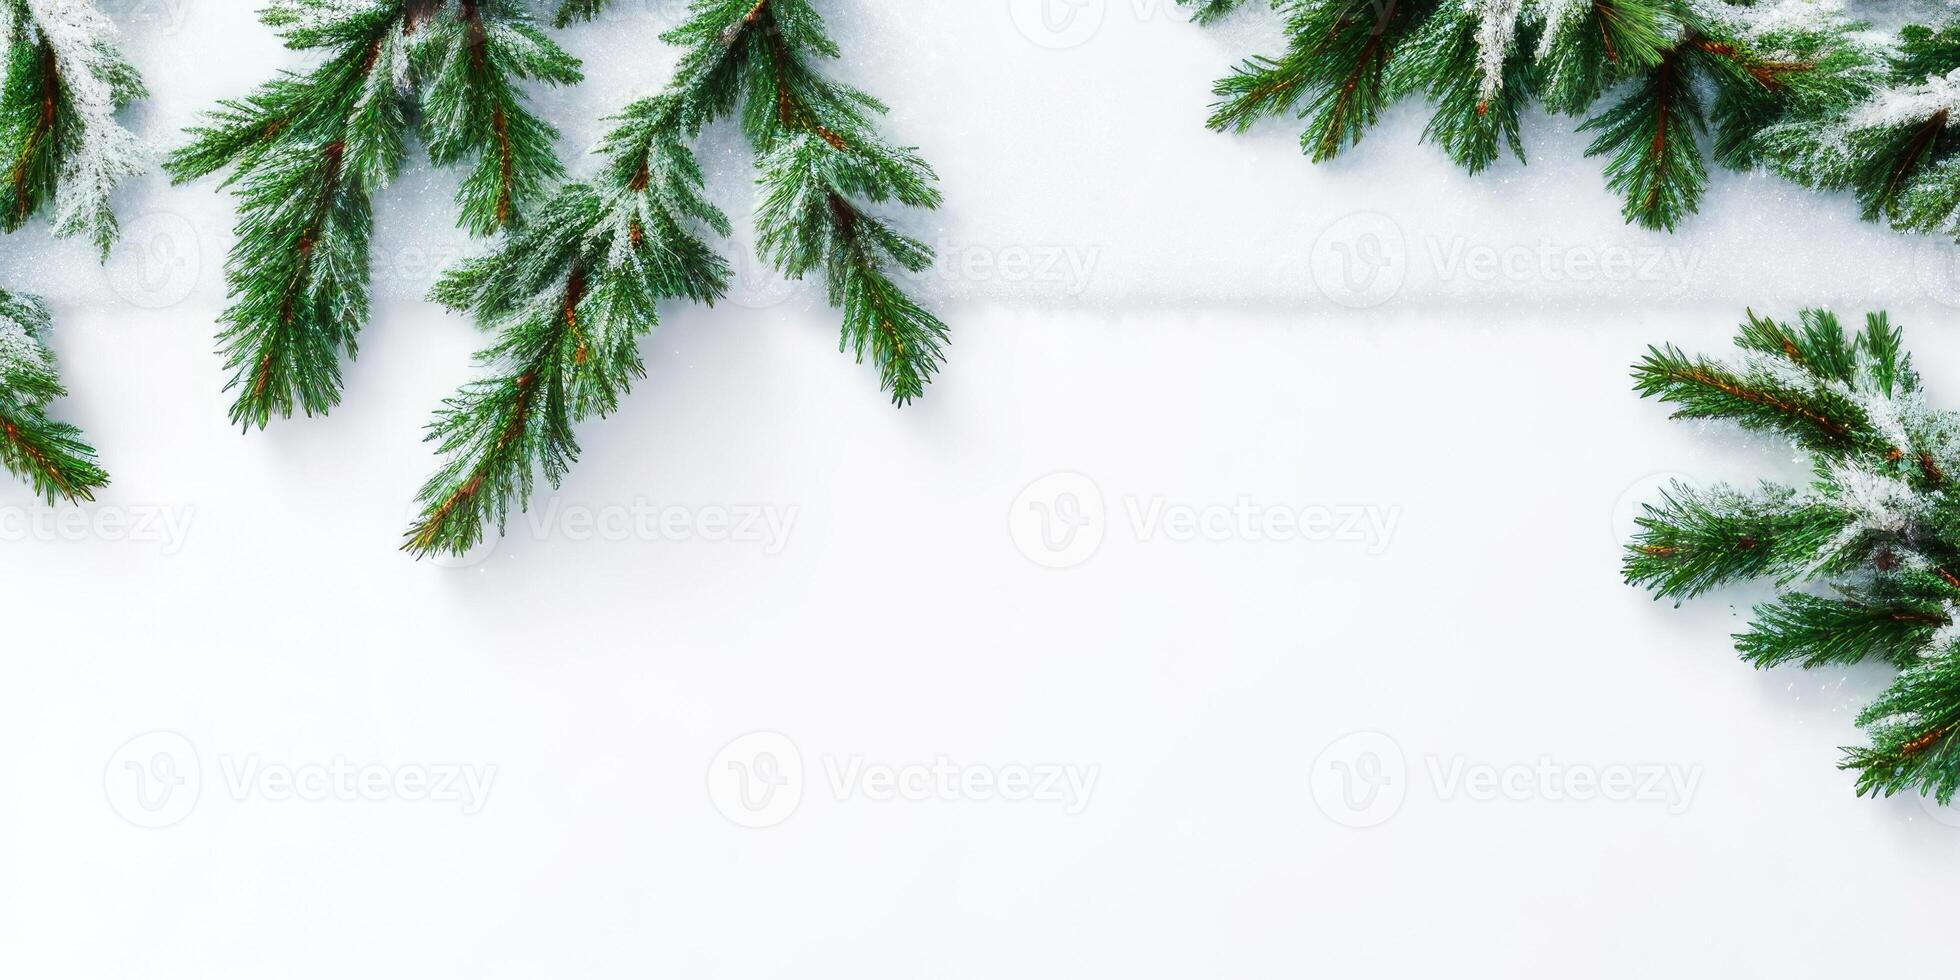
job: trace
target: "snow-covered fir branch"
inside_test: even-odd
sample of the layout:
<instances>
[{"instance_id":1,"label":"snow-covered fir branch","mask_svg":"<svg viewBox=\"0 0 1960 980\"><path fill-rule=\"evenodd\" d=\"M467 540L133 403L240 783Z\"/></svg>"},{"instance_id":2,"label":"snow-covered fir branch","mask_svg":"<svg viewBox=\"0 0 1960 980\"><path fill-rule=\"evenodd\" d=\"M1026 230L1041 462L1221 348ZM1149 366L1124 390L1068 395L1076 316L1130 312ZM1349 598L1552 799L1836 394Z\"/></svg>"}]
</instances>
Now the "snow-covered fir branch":
<instances>
[{"instance_id":1,"label":"snow-covered fir branch","mask_svg":"<svg viewBox=\"0 0 1960 980\"><path fill-rule=\"evenodd\" d=\"M1735 637L1739 652L1754 666L1847 664L1872 659L1901 668L1893 683L1858 716L1869 744L1847 750L1840 767L1856 771L1860 795L1918 791L1946 804L1960 791L1960 496L1953 492L1960 461L1955 412L1928 410L1898 331L1883 314L1868 315L1863 330L1847 331L1831 313L1810 309L1793 325L1750 314L1737 338L1740 356L1725 359L1689 355L1672 347L1653 348L1635 368L1636 390L1674 406L1676 418L1725 420L1791 438L1810 458L1816 479L1804 489L1765 484L1755 492L1675 485L1642 512L1623 564L1628 582L1677 601L1745 579L1770 578L1783 590L1774 600L1755 606L1749 628Z\"/></svg>"}]
</instances>

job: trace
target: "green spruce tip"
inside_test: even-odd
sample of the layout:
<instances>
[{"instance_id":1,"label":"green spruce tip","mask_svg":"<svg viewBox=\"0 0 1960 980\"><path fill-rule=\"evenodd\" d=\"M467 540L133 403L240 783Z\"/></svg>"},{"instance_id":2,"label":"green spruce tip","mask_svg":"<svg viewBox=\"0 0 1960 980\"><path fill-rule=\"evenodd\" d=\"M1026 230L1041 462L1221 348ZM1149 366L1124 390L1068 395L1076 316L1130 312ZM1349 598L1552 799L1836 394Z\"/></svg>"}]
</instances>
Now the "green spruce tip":
<instances>
[{"instance_id":1,"label":"green spruce tip","mask_svg":"<svg viewBox=\"0 0 1960 980\"><path fill-rule=\"evenodd\" d=\"M241 99L223 101L189 132L192 140L169 155L164 166L179 184L231 168L221 186L235 189L239 205L236 240L226 266L230 297L219 339L235 397L230 421L248 430L294 414L326 414L341 400L341 362L357 355L357 337L370 315L369 247L374 225L373 196L400 173L412 127L436 166L468 166L457 197L458 224L476 236L516 230L564 175L552 145L558 132L528 108L523 84L574 85L582 79L580 64L533 24L520 0L373 0L365 4L326 0L275 0L260 16L292 49L322 52L326 60L306 73L284 72Z\"/></svg>"},{"instance_id":2,"label":"green spruce tip","mask_svg":"<svg viewBox=\"0 0 1960 980\"><path fill-rule=\"evenodd\" d=\"M1642 511L1624 557L1624 578L1658 597L1679 601L1744 580L1766 578L1778 584L1779 596L1754 608L1750 625L1734 638L1739 652L1752 666L1837 666L1876 660L1899 669L1894 682L1857 717L1869 744L1846 748L1841 767L1855 771L1858 795L1890 795L1913 790L1947 805L1960 787L1960 557L1960 503L1951 474L1960 471L1960 413L1928 408L1897 329L1883 313L1868 314L1862 330L1848 331L1830 311L1806 310L1794 325L1748 313L1729 358L1690 355L1672 346L1653 347L1634 369L1635 391L1673 406L1675 419L1720 419L1788 440L1808 455L1815 475L1808 486L1693 487L1677 481Z\"/></svg>"},{"instance_id":3,"label":"green spruce tip","mask_svg":"<svg viewBox=\"0 0 1960 980\"><path fill-rule=\"evenodd\" d=\"M115 47L114 25L91 4L72 3L47 22L24 0L0 2L6 48L0 71L0 156L13 162L0 185L0 230L15 231L40 214L49 216L57 237L86 237L104 259L119 234L110 198L114 186L143 169L145 155L139 142L115 117L145 93L139 74ZM49 503L90 501L109 479L77 428L47 416L49 403L66 395L46 336L52 322L46 305L34 297L0 290L0 463Z\"/></svg>"},{"instance_id":4,"label":"green spruce tip","mask_svg":"<svg viewBox=\"0 0 1960 980\"><path fill-rule=\"evenodd\" d=\"M1867 133L1855 123L1860 109L1881 85L1926 85L1960 63L1960 31L1907 28L1891 57L1871 45L1862 25L1820 15L1817 24L1800 28L1757 23L1747 0L1692 3L1685 0L1277 0L1285 15L1285 48L1280 54L1251 56L1215 84L1210 128L1241 133L1267 117L1303 118L1302 149L1316 162L1333 158L1362 139L1389 106L1409 96L1422 97L1434 108L1422 135L1474 175L1507 153L1524 163L1521 116L1532 103L1580 119L1579 130L1593 135L1585 153L1602 158L1607 186L1623 200L1623 218L1641 227L1671 231L1699 208L1708 187L1708 160L1735 169L1765 167L1812 186L1856 188L1868 214L1911 230L1960 230L1960 160L1953 160L1952 114L1935 111ZM1242 5L1215 0L1181 0L1202 23Z\"/></svg>"},{"instance_id":5,"label":"green spruce tip","mask_svg":"<svg viewBox=\"0 0 1960 980\"><path fill-rule=\"evenodd\" d=\"M56 373L54 355L44 342L50 319L46 305L36 298L0 292L0 465L26 483L31 490L51 505L59 500L74 503L93 500L95 491L108 485L108 474L97 464L96 455L74 426L51 419L45 412L50 402L67 394Z\"/></svg>"},{"instance_id":6,"label":"green spruce tip","mask_svg":"<svg viewBox=\"0 0 1960 980\"><path fill-rule=\"evenodd\" d=\"M658 304L665 299L712 303L726 292L730 269L702 236L731 234L729 219L708 203L693 145L705 125L734 116L757 154L760 198L755 215L761 256L791 279L821 275L829 302L843 312L840 346L877 367L882 387L901 405L920 395L942 361L947 328L904 290L898 272L929 268L933 252L869 209L884 202L928 210L941 203L933 172L914 150L885 142L874 127L884 105L817 72L815 63L841 54L808 0L697 0L686 20L663 37L684 49L673 78L660 94L626 106L599 147L599 173L558 190L530 225L442 277L431 298L472 317L496 339L479 355L486 373L445 402L428 429L443 463L420 491L421 515L404 534L403 550L417 556L468 551L530 504L539 475L555 489L578 456L577 424L610 414L644 371L637 342L658 323ZM590 18L605 4L575 0L560 9L560 20Z\"/></svg>"}]
</instances>

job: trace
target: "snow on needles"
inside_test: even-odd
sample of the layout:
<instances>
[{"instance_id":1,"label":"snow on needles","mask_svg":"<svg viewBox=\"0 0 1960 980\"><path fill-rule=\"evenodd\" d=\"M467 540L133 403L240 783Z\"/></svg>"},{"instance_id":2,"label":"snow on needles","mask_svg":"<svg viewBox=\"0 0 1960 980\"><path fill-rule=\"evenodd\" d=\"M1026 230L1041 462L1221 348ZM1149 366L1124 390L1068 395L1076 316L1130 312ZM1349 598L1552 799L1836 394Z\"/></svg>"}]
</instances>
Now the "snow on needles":
<instances>
[{"instance_id":1,"label":"snow on needles","mask_svg":"<svg viewBox=\"0 0 1960 980\"><path fill-rule=\"evenodd\" d=\"M52 371L53 362L51 353L42 342L35 329L27 320L19 316L4 303L0 303L0 378L11 378L16 384L22 376L46 375ZM3 297L17 301L19 297Z\"/></svg>"},{"instance_id":2,"label":"snow on needles","mask_svg":"<svg viewBox=\"0 0 1960 980\"><path fill-rule=\"evenodd\" d=\"M1522 12L1523 0L1481 0L1481 18L1477 33L1481 82L1479 95L1484 101L1493 98L1503 87L1505 68L1515 42L1518 23Z\"/></svg>"},{"instance_id":3,"label":"snow on needles","mask_svg":"<svg viewBox=\"0 0 1960 980\"><path fill-rule=\"evenodd\" d=\"M1955 125L1955 110L1960 110L1960 68L1944 75L1910 87L1881 90L1874 98L1855 111L1846 123L1853 130L1921 123L1942 112L1948 113L1948 126Z\"/></svg>"},{"instance_id":4,"label":"snow on needles","mask_svg":"<svg viewBox=\"0 0 1960 980\"><path fill-rule=\"evenodd\" d=\"M1769 0L1744 6L1725 3L1708 4L1705 13L1737 25L1753 36L1792 31L1819 30L1843 23L1848 17L1845 0Z\"/></svg>"},{"instance_id":5,"label":"snow on needles","mask_svg":"<svg viewBox=\"0 0 1960 980\"><path fill-rule=\"evenodd\" d=\"M81 123L82 132L75 149L65 161L56 196L54 223L58 235L88 234L106 254L117 225L108 199L119 182L142 172L148 163L145 145L114 119L118 106L118 87L129 72L113 49L114 25L91 4L80 0L27 0L27 6L40 34L52 49L69 99Z\"/></svg>"}]
</instances>

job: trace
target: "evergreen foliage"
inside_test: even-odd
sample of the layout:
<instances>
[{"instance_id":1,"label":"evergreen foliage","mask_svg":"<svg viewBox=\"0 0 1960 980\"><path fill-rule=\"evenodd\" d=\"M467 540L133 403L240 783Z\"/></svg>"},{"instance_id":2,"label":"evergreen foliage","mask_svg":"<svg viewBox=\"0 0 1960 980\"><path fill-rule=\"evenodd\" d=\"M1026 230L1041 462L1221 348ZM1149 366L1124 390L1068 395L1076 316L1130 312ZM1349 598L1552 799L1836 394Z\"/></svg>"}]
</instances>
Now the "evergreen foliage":
<instances>
[{"instance_id":1,"label":"evergreen foliage","mask_svg":"<svg viewBox=\"0 0 1960 980\"><path fill-rule=\"evenodd\" d=\"M1887 220L1903 229L1960 235L1960 141L1953 134L1960 106L1960 27L1909 26L1888 42L1841 14L1840 5L1790 0L1271 0L1285 15L1286 52L1249 58L1216 84L1211 127L1241 131L1267 117L1291 114L1304 118L1303 148L1319 162L1358 142L1388 105L1418 95L1434 107L1424 137L1473 174L1488 168L1505 152L1524 162L1521 113L1534 102L1554 113L1580 117L1579 129L1593 136L1586 153L1603 159L1607 185L1622 198L1625 220L1647 228L1672 230L1698 209L1707 185L1709 160L1734 169L1768 169L1812 187L1854 191L1869 218ZM1204 22L1242 5L1242 0L1182 0Z\"/></svg>"},{"instance_id":2,"label":"evergreen foliage","mask_svg":"<svg viewBox=\"0 0 1960 980\"><path fill-rule=\"evenodd\" d=\"M48 214L57 235L86 237L104 257L119 233L110 198L117 185L143 168L147 155L137 138L116 121L116 114L146 93L137 72L116 49L114 27L91 3L78 0L0 0L0 157L9 163L4 180L0 180L0 229L16 231L37 215ZM49 418L48 403L65 395L46 336L52 322L46 305L34 297L0 290L0 464L48 501L85 501L109 481L92 450L75 427Z\"/></svg>"},{"instance_id":3,"label":"evergreen foliage","mask_svg":"<svg viewBox=\"0 0 1960 980\"><path fill-rule=\"evenodd\" d=\"M1652 348L1633 371L1638 393L1675 405L1674 418L1724 420L1787 439L1809 455L1814 475L1807 487L1695 488L1677 482L1643 512L1623 565L1627 581L1676 602L1743 579L1771 578L1782 590L1776 599L1758 606L1747 630L1734 638L1745 660L1761 668L1794 662L1808 667L1878 661L1900 669L1895 682L1858 716L1870 744L1847 749L1841 767L1856 771L1859 795L1916 791L1948 804L1960 788L1960 530L1960 501L1952 477L1960 471L1960 414L1928 408L1898 331L1882 313L1868 315L1862 330L1847 331L1832 313L1810 309L1793 325L1749 314L1729 359L1689 355L1671 346Z\"/></svg>"},{"instance_id":4,"label":"evergreen foliage","mask_svg":"<svg viewBox=\"0 0 1960 980\"><path fill-rule=\"evenodd\" d=\"M93 499L94 491L108 484L107 474L97 464L94 452L75 427L49 418L45 412L49 401L67 395L56 374L54 359L44 339L50 322L47 308L37 298L0 292L0 436L0 464L26 482L32 490L52 504L59 499L73 502Z\"/></svg>"},{"instance_id":5,"label":"evergreen foliage","mask_svg":"<svg viewBox=\"0 0 1960 980\"><path fill-rule=\"evenodd\" d=\"M697 0L686 19L663 38L686 49L665 90L626 106L597 150L603 160L597 175L558 190L531 225L442 278L433 298L473 318L497 338L481 356L488 373L447 401L429 428L444 464L421 490L422 516L405 535L404 550L420 555L468 550L494 525L501 531L512 507L526 508L538 473L555 486L579 453L575 424L610 412L644 370L636 342L657 323L659 300L683 299L712 304L726 290L729 268L702 236L731 233L728 219L703 197L704 176L691 149L705 125L734 117L756 153L758 246L763 258L791 279L821 275L829 303L843 312L841 347L877 367L882 385L901 406L921 394L941 362L946 327L905 292L897 273L929 267L932 251L869 210L885 202L930 209L941 202L932 170L912 149L885 142L874 129L883 104L818 72L817 62L841 55L809 0ZM604 0L568 0L557 15L561 23L598 15Z\"/></svg>"},{"instance_id":6,"label":"evergreen foliage","mask_svg":"<svg viewBox=\"0 0 1960 980\"><path fill-rule=\"evenodd\" d=\"M342 359L356 356L358 332L369 317L369 244L374 222L372 196L399 174L412 128L437 166L468 165L457 199L459 225L479 236L516 229L564 173L552 149L558 132L527 108L520 84L571 85L581 80L580 65L532 23L521 0L273 0L260 16L292 49L321 52L325 60L307 73L285 72L242 99L223 101L165 163L179 184L232 167L224 186L237 186L240 215L226 273L232 301L219 339L237 395L230 414L234 425L264 428L274 416L325 413L340 401Z\"/></svg>"}]
</instances>

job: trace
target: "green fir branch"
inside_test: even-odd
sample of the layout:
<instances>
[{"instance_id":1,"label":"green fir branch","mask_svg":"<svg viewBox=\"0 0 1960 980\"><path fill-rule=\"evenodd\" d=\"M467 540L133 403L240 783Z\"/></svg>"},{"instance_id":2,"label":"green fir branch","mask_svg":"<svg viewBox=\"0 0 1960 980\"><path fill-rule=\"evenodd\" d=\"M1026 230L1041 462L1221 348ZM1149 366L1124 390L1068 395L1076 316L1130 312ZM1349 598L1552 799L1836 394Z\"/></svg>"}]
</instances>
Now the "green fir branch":
<instances>
[{"instance_id":1,"label":"green fir branch","mask_svg":"<svg viewBox=\"0 0 1960 980\"><path fill-rule=\"evenodd\" d=\"M658 301L684 299L710 304L725 292L728 267L698 235L697 227L728 234L729 222L703 195L703 175L679 125L676 101L670 97L641 100L625 110L600 148L607 158L597 185L570 184L555 193L536 221L487 255L450 270L436 286L431 298L473 317L498 338L480 357L489 373L447 401L429 431L445 464L421 489L422 515L405 536L404 549L418 556L467 551L493 524L501 534L512 507L527 508L539 472L555 488L579 454L574 425L590 417L609 415L644 370L637 342L658 323Z\"/></svg>"},{"instance_id":2,"label":"green fir branch","mask_svg":"<svg viewBox=\"0 0 1960 980\"><path fill-rule=\"evenodd\" d=\"M673 78L661 94L628 105L597 149L602 161L595 177L557 190L532 223L443 277L431 296L492 332L497 340L480 355L486 374L447 401L428 431L444 462L420 493L421 515L405 535L404 550L419 556L466 551L530 503L539 476L555 488L578 457L577 424L610 413L644 371L637 343L656 324L663 299L712 304L725 292L729 269L701 235L732 233L728 219L709 202L692 145L707 124L733 115L755 149L761 198L756 211L759 253L789 278L822 275L828 301L843 312L842 348L877 366L882 384L900 404L920 395L942 361L947 328L902 288L897 273L928 268L932 251L871 210L882 203L930 210L941 203L934 173L914 149L888 144L876 131L883 104L816 71L813 61L841 56L808 0L697 0L685 21L663 36L684 49ZM574 2L560 16L577 20L604 6Z\"/></svg>"},{"instance_id":3,"label":"green fir branch","mask_svg":"<svg viewBox=\"0 0 1960 980\"><path fill-rule=\"evenodd\" d=\"M1810 310L1794 326L1751 313L1737 335L1737 362L1687 356L1672 347L1654 348L1634 369L1637 390L1678 405L1677 418L1720 419L1789 438L1810 455L1816 479L1802 490L1766 484L1755 494L1672 485L1657 504L1645 505L1623 563L1626 580L1660 597L1680 600L1747 579L1771 578L1783 589L1774 600L1755 606L1748 628L1734 637L1738 652L1754 666L1839 666L1875 660L1900 668L1894 682L1858 717L1870 743L1847 749L1841 767L1856 771L1859 795L1890 795L1911 789L1947 804L1960 786L1960 653L1960 502L1951 484L1960 414L1927 408L1897 329L1883 313L1868 315L1861 330L1849 330L1828 311ZM1831 586L1830 596L1791 588L1814 580Z\"/></svg>"},{"instance_id":4,"label":"green fir branch","mask_svg":"<svg viewBox=\"0 0 1960 980\"><path fill-rule=\"evenodd\" d=\"M1892 686L1878 696L1857 718L1871 737L1868 746L1846 748L1840 768L1857 771L1856 790L1859 796L1891 796L1908 790L1932 797L1942 806L1950 804L1960 787L1960 738L1954 737L1960 722L1960 659L1950 647L1934 651L1922 662L1901 671Z\"/></svg>"},{"instance_id":5,"label":"green fir branch","mask_svg":"<svg viewBox=\"0 0 1960 980\"><path fill-rule=\"evenodd\" d=\"M1391 62L1389 88L1394 91L1424 91L1436 109L1421 138L1438 143L1451 158L1473 175L1493 164L1505 148L1522 164L1526 160L1521 131L1521 116L1534 97L1536 81L1530 69L1529 51L1536 45L1536 25L1514 21L1507 26L1491 24L1490 18L1502 16L1490 0L1479 0L1428 20ZM1487 44L1500 43L1503 49L1488 54L1501 60L1502 71L1491 77L1482 70Z\"/></svg>"},{"instance_id":6,"label":"green fir branch","mask_svg":"<svg viewBox=\"0 0 1960 980\"><path fill-rule=\"evenodd\" d=\"M147 150L116 116L146 94L141 77L116 47L114 26L92 3L81 0L55 5L32 5L24 0L0 0L0 73L0 166L0 230L15 231L39 214L49 216L55 236L87 238L105 259L120 231L110 198L119 184L145 167ZM0 464L46 501L84 502L109 481L79 430L46 414L51 402L65 396L46 337L52 321L46 305L30 296L0 290Z\"/></svg>"},{"instance_id":7,"label":"green fir branch","mask_svg":"<svg viewBox=\"0 0 1960 980\"><path fill-rule=\"evenodd\" d=\"M357 335L370 316L369 270L373 196L401 172L410 126L417 124L433 164L444 166L475 160L458 193L459 225L478 235L513 229L563 173L552 148L557 132L527 110L518 83L573 84L580 79L578 63L535 28L517 0L277 0L260 15L295 50L325 50L326 60L306 74L285 72L242 99L222 101L165 162L178 184L233 168L221 186L235 187L239 202L236 242L226 265L230 302L219 338L235 396L230 419L245 428L264 428L275 418L328 413L342 397L341 361L357 356Z\"/></svg>"},{"instance_id":8,"label":"green fir branch","mask_svg":"<svg viewBox=\"0 0 1960 980\"><path fill-rule=\"evenodd\" d=\"M1755 607L1748 630L1734 637L1739 652L1751 665L1766 668L1794 662L1806 668L1860 663L1870 659L1886 660L1900 666L1913 662L1915 652L1951 621L1937 601L1899 599L1893 602L1874 602L1848 596L1830 597L1794 592Z\"/></svg>"},{"instance_id":9,"label":"green fir branch","mask_svg":"<svg viewBox=\"0 0 1960 980\"><path fill-rule=\"evenodd\" d=\"M1678 0L1574 0L1556 7L1556 18L1544 27L1550 37L1538 65L1545 104L1551 112L1580 115L1616 84L1639 76L1661 64L1683 32L1688 12Z\"/></svg>"},{"instance_id":10,"label":"green fir branch","mask_svg":"<svg viewBox=\"0 0 1960 980\"><path fill-rule=\"evenodd\" d=\"M34 493L53 505L58 499L72 503L93 500L95 491L107 485L109 476L98 466L95 453L74 426L51 419L45 412L50 402L68 394L58 379L54 357L44 338L52 322L47 307L39 299L0 291L0 465L25 482Z\"/></svg>"},{"instance_id":11,"label":"green fir branch","mask_svg":"<svg viewBox=\"0 0 1960 980\"><path fill-rule=\"evenodd\" d=\"M1647 70L1624 98L1608 110L1585 121L1579 130L1599 133L1586 150L1587 156L1610 155L1606 170L1609 188L1624 196L1623 217L1643 227L1671 231L1682 218L1696 210L1706 186L1706 172L1698 141L1707 128L1701 97L1696 93L1687 51L1675 50L1663 54L1660 61Z\"/></svg>"},{"instance_id":12,"label":"green fir branch","mask_svg":"<svg viewBox=\"0 0 1960 980\"><path fill-rule=\"evenodd\" d=\"M1290 46L1280 58L1251 57L1213 87L1217 101L1207 125L1214 129L1244 132L1261 119L1297 110L1308 121L1301 145L1315 162L1331 159L1345 147L1357 143L1390 102L1399 95L1387 71L1399 48L1437 5L1436 0L1311 0L1295 5L1286 26Z\"/></svg>"},{"instance_id":13,"label":"green fir branch","mask_svg":"<svg viewBox=\"0 0 1960 980\"><path fill-rule=\"evenodd\" d=\"M1265 118L1295 114L1303 119L1302 148L1314 161L1326 161L1360 140L1395 100L1418 94L1434 107L1422 135L1472 174L1488 169L1504 151L1524 160L1521 118L1534 101L1554 113L1584 117L1579 129L1594 135L1586 153L1604 158L1606 178L1630 224L1671 232L1698 209L1707 189L1709 159L1732 169L1764 168L1813 188L1853 191L1867 220L1884 220L1903 230L1960 235L1960 84L1946 76L1960 66L1960 22L1938 28L1910 25L1889 43L1820 4L1813 21L1793 27L1787 11L1739 0L1296 0L1286 4L1285 47L1279 54L1250 56L1214 85L1210 128L1241 133Z\"/></svg>"},{"instance_id":14,"label":"green fir branch","mask_svg":"<svg viewBox=\"0 0 1960 980\"><path fill-rule=\"evenodd\" d=\"M1723 585L1757 577L1794 578L1809 565L1820 547L1844 529L1848 517L1838 509L1822 505L1797 505L1793 489L1765 484L1757 495L1748 495L1724 486L1702 491L1677 482L1664 491L1660 505L1645 505L1636 522L1638 529L1628 549L1623 570L1628 583L1647 587L1657 598L1688 599Z\"/></svg>"}]
</instances>

